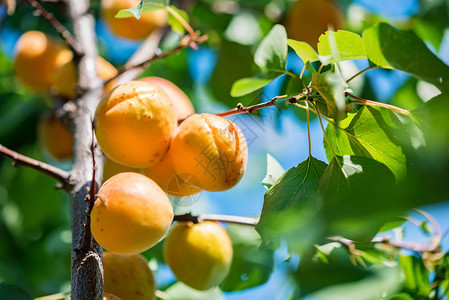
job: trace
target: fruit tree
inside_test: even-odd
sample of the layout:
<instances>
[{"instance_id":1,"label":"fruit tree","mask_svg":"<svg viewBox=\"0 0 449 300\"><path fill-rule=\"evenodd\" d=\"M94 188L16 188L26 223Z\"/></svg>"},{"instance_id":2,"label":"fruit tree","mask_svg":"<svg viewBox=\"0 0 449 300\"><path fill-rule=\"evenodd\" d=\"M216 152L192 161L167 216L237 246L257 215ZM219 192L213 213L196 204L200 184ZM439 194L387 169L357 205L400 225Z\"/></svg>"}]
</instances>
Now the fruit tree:
<instances>
[{"instance_id":1,"label":"fruit tree","mask_svg":"<svg viewBox=\"0 0 449 300\"><path fill-rule=\"evenodd\" d=\"M112 299L132 300L147 299L447 299L449 288L448 220L449 206L449 4L446 0L376 1L348 0L268 0L252 1L194 0L4 0L0 6L0 300L57 299L91 300Z\"/></svg>"}]
</instances>

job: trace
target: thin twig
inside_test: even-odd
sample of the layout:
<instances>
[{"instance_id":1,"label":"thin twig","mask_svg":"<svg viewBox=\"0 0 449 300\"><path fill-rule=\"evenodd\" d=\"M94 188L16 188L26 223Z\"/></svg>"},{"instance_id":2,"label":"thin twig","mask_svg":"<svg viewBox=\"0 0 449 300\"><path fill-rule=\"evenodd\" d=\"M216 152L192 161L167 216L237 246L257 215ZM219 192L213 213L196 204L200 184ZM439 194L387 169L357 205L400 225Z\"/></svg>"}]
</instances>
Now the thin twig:
<instances>
[{"instance_id":1,"label":"thin twig","mask_svg":"<svg viewBox=\"0 0 449 300\"><path fill-rule=\"evenodd\" d=\"M350 97L354 99L350 101L352 102L351 103L359 104L369 106L377 106L386 108L390 110L401 114L406 115L411 117L411 115L410 111L397 107L396 106L380 102L364 99L354 95L347 92L345 94Z\"/></svg>"},{"instance_id":2,"label":"thin twig","mask_svg":"<svg viewBox=\"0 0 449 300\"><path fill-rule=\"evenodd\" d=\"M0 155L2 155L10 158L14 161L13 164L15 167L24 166L32 168L50 176L57 180L66 188L69 182L70 175L69 172L63 170L56 167L40 161L31 158L20 154L14 151L7 148L0 144Z\"/></svg>"},{"instance_id":3,"label":"thin twig","mask_svg":"<svg viewBox=\"0 0 449 300\"><path fill-rule=\"evenodd\" d=\"M305 101L305 104L307 108L306 110L307 126L308 141L308 145L309 157L311 156L311 140L310 125L309 106L308 101Z\"/></svg>"},{"instance_id":4,"label":"thin twig","mask_svg":"<svg viewBox=\"0 0 449 300\"><path fill-rule=\"evenodd\" d=\"M323 132L323 134L328 145L332 153L335 158L337 157L332 146L333 145L331 145L326 133L321 119L321 115L318 110L318 109L314 103L312 102L309 103L315 108L315 111L317 115L321 128Z\"/></svg>"},{"instance_id":5,"label":"thin twig","mask_svg":"<svg viewBox=\"0 0 449 300\"><path fill-rule=\"evenodd\" d=\"M123 68L119 69L116 76L106 81L105 84L106 84L120 76L124 73L129 71L133 69L144 69L152 63L156 61L161 60L167 57L175 54L188 47L192 47L193 43L196 45L205 42L208 38L206 34L197 38L199 39L194 40L189 36L185 36L175 48L166 51L158 54L155 54L150 58L146 60L139 63L133 64L126 64Z\"/></svg>"},{"instance_id":6,"label":"thin twig","mask_svg":"<svg viewBox=\"0 0 449 300\"><path fill-rule=\"evenodd\" d=\"M181 215L177 215L174 217L174 221L178 221L189 222L197 223L207 221L215 221L229 223L244 225L255 226L259 223L259 218L244 217L238 216L223 215L215 214L201 214L197 216L192 215L191 213Z\"/></svg>"},{"instance_id":7,"label":"thin twig","mask_svg":"<svg viewBox=\"0 0 449 300\"><path fill-rule=\"evenodd\" d=\"M77 44L73 36L64 25L55 18L54 15L47 10L36 0L26 0L35 10L38 14L48 21L55 29L75 55L79 55Z\"/></svg>"},{"instance_id":8,"label":"thin twig","mask_svg":"<svg viewBox=\"0 0 449 300\"><path fill-rule=\"evenodd\" d=\"M275 106L276 104L277 99L286 98L287 96L285 95L281 95L283 96L277 96L266 102L261 103L245 107L240 103L238 104L236 108L224 112L216 113L215 115L223 117L242 113L246 113L250 114L256 110L261 109L266 107Z\"/></svg>"},{"instance_id":9,"label":"thin twig","mask_svg":"<svg viewBox=\"0 0 449 300\"><path fill-rule=\"evenodd\" d=\"M372 69L374 69L377 67L368 67L364 69L363 69L354 75L350 77L350 78L346 80L346 83L348 83L365 72Z\"/></svg>"}]
</instances>

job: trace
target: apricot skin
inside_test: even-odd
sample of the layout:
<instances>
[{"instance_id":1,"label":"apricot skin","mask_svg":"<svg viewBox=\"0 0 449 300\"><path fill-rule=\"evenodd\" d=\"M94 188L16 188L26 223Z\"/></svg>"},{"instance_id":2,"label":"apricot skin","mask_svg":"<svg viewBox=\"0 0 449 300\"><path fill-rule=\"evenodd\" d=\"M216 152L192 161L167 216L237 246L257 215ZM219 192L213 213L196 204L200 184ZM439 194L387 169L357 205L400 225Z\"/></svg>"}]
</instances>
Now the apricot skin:
<instances>
[{"instance_id":1,"label":"apricot skin","mask_svg":"<svg viewBox=\"0 0 449 300\"><path fill-rule=\"evenodd\" d=\"M168 150L172 136L177 125L175 112L172 102L160 87L141 81L132 81L116 87L105 95L96 109L95 118L96 125L95 130L99 145L107 157L118 163L128 167L141 168L150 167L160 162Z\"/></svg>"},{"instance_id":2,"label":"apricot skin","mask_svg":"<svg viewBox=\"0 0 449 300\"><path fill-rule=\"evenodd\" d=\"M215 222L203 222L196 224L189 222L179 222L172 228L165 241L163 249L164 259L175 275L178 280L193 288L200 290L207 290L220 284L229 271L233 254L232 243L226 231L222 226Z\"/></svg>"},{"instance_id":3,"label":"apricot skin","mask_svg":"<svg viewBox=\"0 0 449 300\"><path fill-rule=\"evenodd\" d=\"M193 186L189 184L178 175L173 166L171 157L170 150L169 150L163 160L158 164L150 168L143 169L143 174L151 178L167 193L174 196L181 197L191 195L199 192L201 189Z\"/></svg>"},{"instance_id":4,"label":"apricot skin","mask_svg":"<svg viewBox=\"0 0 449 300\"><path fill-rule=\"evenodd\" d=\"M122 9L127 9L133 7L139 3L139 0L102 0L101 11L103 17L111 30L115 35L132 40L139 40L143 39L152 33L155 29L163 26L167 23L168 15L166 9L161 9L143 14L139 20L133 17L120 19L114 16Z\"/></svg>"},{"instance_id":5,"label":"apricot skin","mask_svg":"<svg viewBox=\"0 0 449 300\"><path fill-rule=\"evenodd\" d=\"M73 61L70 61L59 68L56 72L54 87L55 91L58 95L66 97L72 100L76 95L77 73L76 67ZM112 78L118 73L114 66L102 58L98 57L96 65L98 77L103 80L107 80Z\"/></svg>"},{"instance_id":6,"label":"apricot skin","mask_svg":"<svg viewBox=\"0 0 449 300\"><path fill-rule=\"evenodd\" d=\"M45 116L41 121L39 127L39 137L42 144L44 148L51 156L57 160L68 160L72 158L73 152L73 136L70 130L57 119L55 115L52 113Z\"/></svg>"},{"instance_id":7,"label":"apricot skin","mask_svg":"<svg viewBox=\"0 0 449 300\"><path fill-rule=\"evenodd\" d=\"M139 79L156 85L157 85L163 89L167 94L172 101L175 107L177 118L179 120L184 120L189 116L194 114L194 108L190 100L184 92L180 88L170 81L160 77L147 77Z\"/></svg>"},{"instance_id":8,"label":"apricot skin","mask_svg":"<svg viewBox=\"0 0 449 300\"><path fill-rule=\"evenodd\" d=\"M104 279L104 291L118 296L126 300L149 300L155 298L155 282L153 273L149 267L144 257L140 255L132 255L128 256L114 254L106 251L103 255Z\"/></svg>"},{"instance_id":9,"label":"apricot skin","mask_svg":"<svg viewBox=\"0 0 449 300\"><path fill-rule=\"evenodd\" d=\"M98 193L98 197L91 212L91 230L94 237L99 244L104 248L114 253L119 254L130 255L140 253L154 246L166 233L173 219L173 209L168 198L162 189L153 181L145 176L137 173L127 172L129 173L120 173L112 177L103 184Z\"/></svg>"},{"instance_id":10,"label":"apricot skin","mask_svg":"<svg viewBox=\"0 0 449 300\"><path fill-rule=\"evenodd\" d=\"M184 180L190 184L209 191L223 191L232 188L240 179L245 171L247 160L248 152L245 138L239 128L233 123L227 119L210 114L204 113L191 116L184 121L178 129L172 141L170 150L173 164L176 171Z\"/></svg>"},{"instance_id":11,"label":"apricot skin","mask_svg":"<svg viewBox=\"0 0 449 300\"><path fill-rule=\"evenodd\" d=\"M297 0L289 9L286 18L286 27L289 38L306 42L316 49L319 36L327 31L330 24L335 31L343 27L344 17L343 13L337 2L333 0Z\"/></svg>"},{"instance_id":12,"label":"apricot skin","mask_svg":"<svg viewBox=\"0 0 449 300\"><path fill-rule=\"evenodd\" d=\"M56 69L72 59L72 52L63 46L63 44L57 42L42 32L36 31L27 31L19 39L16 45L16 55L14 61L14 72L24 85L36 92L47 92L54 82Z\"/></svg>"}]
</instances>

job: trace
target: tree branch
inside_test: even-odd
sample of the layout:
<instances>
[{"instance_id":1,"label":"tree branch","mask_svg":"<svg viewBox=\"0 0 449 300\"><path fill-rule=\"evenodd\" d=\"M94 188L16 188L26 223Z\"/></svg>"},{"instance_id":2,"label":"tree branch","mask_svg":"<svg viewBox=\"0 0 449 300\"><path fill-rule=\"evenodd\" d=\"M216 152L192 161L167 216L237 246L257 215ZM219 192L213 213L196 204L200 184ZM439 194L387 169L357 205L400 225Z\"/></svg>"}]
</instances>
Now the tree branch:
<instances>
[{"instance_id":1,"label":"tree branch","mask_svg":"<svg viewBox=\"0 0 449 300\"><path fill-rule=\"evenodd\" d=\"M0 144L0 155L2 155L11 158L15 167L24 166L32 168L47 175L54 178L60 182L63 186L66 190L68 187L70 175L69 172L63 170L56 167L37 160L31 158L20 154L14 151L7 148Z\"/></svg>"},{"instance_id":2,"label":"tree branch","mask_svg":"<svg viewBox=\"0 0 449 300\"><path fill-rule=\"evenodd\" d=\"M55 18L53 14L48 11L36 0L26 0L35 10L38 14L48 21L55 29L75 55L79 54L77 45L75 40L71 33L67 29L66 27Z\"/></svg>"},{"instance_id":3,"label":"tree branch","mask_svg":"<svg viewBox=\"0 0 449 300\"><path fill-rule=\"evenodd\" d=\"M178 215L174 216L174 221L178 221L189 222L197 223L207 221L214 221L244 225L255 226L259 223L259 218L244 217L236 216L225 215L211 214L201 214L197 216L192 215L191 213L186 213L188 214Z\"/></svg>"},{"instance_id":4,"label":"tree branch","mask_svg":"<svg viewBox=\"0 0 449 300\"><path fill-rule=\"evenodd\" d=\"M176 47L161 53L156 53L149 58L143 61L139 59L141 55L140 53L144 53L139 48L134 55L125 65L125 66L118 70L118 74L113 78L106 81L105 84L109 83L111 81L116 80L116 78L122 77L125 73L137 71L138 73L133 77L137 77L140 72L146 68L152 63L156 61L161 60L167 57L175 54L188 47L193 48L202 43L206 41L208 37L205 35L198 37L198 39L192 39L192 37L188 35L185 35ZM151 40L148 40L149 43L153 44ZM145 46L145 42L142 46ZM135 62L140 61L141 62Z\"/></svg>"}]
</instances>

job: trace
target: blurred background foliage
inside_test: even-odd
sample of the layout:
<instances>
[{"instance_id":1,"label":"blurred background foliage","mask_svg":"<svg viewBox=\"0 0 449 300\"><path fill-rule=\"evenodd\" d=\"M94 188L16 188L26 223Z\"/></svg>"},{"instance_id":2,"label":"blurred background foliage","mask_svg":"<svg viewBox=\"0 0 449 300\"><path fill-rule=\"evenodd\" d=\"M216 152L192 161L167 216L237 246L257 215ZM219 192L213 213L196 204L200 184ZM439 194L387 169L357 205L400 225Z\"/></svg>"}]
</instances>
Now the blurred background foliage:
<instances>
[{"instance_id":1,"label":"blurred background foliage","mask_svg":"<svg viewBox=\"0 0 449 300\"><path fill-rule=\"evenodd\" d=\"M440 266L431 273L413 253L401 253L398 268L368 270L352 263L344 246L338 243L328 244L307 259L290 253L284 241L279 243L276 251L264 244L255 229L236 226L227 227L234 244L235 258L229 275L218 289L201 296L180 284L173 285L174 277L163 263L160 244L145 254L156 273L159 289L163 289L175 299L186 299L178 295L189 295L193 299L249 299L286 299L294 296L294 286L299 286L302 293L314 293L312 299L363 299L381 299L376 293L379 287L400 293L393 299L430 299L429 285L436 278L448 286L449 260L446 253ZM262 39L276 23L285 24L286 16L295 1L275 0L190 0L173 2L188 13L192 27L209 36L209 40L196 51L190 49L151 65L141 76L162 76L180 86L194 104L197 112L218 112L235 107L237 103L248 105L268 100L298 86L281 76L261 91L237 98L230 97L231 86L238 79L255 75L258 69L253 61L254 52ZM70 291L70 199L64 192L56 189L54 180L27 168L14 168L9 160L0 157L0 282L17 285L33 297ZM257 216L261 213L265 191L261 183L267 169L266 154L270 153L286 171L308 157L305 116L302 110L269 108L253 116L234 116L230 118L241 127L248 141L250 154L247 171L239 184L232 190L218 193L203 192L193 205L175 207L176 212L211 213ZM12 67L15 44L20 34L28 30L40 30L55 36L54 29L44 20L33 15L33 9L23 1L18 1L15 13L8 17L5 5L0 5L0 143L22 154L54 164L66 170L70 169L70 163L54 161L41 147L36 130L40 119L54 105L50 95L32 93L15 78ZM447 65L449 61L449 6L446 0L353 0L338 0L344 16L343 28L361 34L364 29L381 21L386 21L401 29L414 31ZM438 94L435 87L403 72L391 70L371 70L352 82L351 89L360 97L389 103L407 109L415 109ZM140 44L114 36L99 15L99 1L93 1L100 55L119 68ZM310 218L306 207L301 213L283 215L283 236L290 237L289 243L305 243L322 224ZM430 239L425 230L414 224L398 222L388 228L400 227L379 235L396 236L405 233L405 239L426 243ZM431 165L447 165L446 145L437 144L430 154L417 153L418 173ZM448 111L444 107L429 129L436 140L448 141ZM313 157L327 162L323 142L323 134L316 119L311 121ZM449 227L447 216L449 202L422 208L432 214L444 229ZM369 264L387 264L388 255L375 249L359 249L361 258ZM441 187L441 181L447 178L447 170L437 169L442 173L428 174L427 190L421 191L420 197L429 197L433 186ZM342 62L344 76L348 78L367 66L367 61ZM63 23L67 23L64 2L43 3ZM292 53L288 54L287 69L299 75L304 63ZM170 32L162 42L161 49L173 48L179 42L179 35ZM335 261L336 264L313 265L320 257L319 252L325 253L321 259ZM438 195L439 202L447 198L447 189ZM411 217L427 224L419 214L412 212ZM443 239L443 251L447 251L448 241ZM359 220L352 220L351 226L359 226ZM307 70L303 78L311 78ZM307 228L300 233L293 229ZM415 180L423 180L419 173Z\"/></svg>"}]
</instances>

